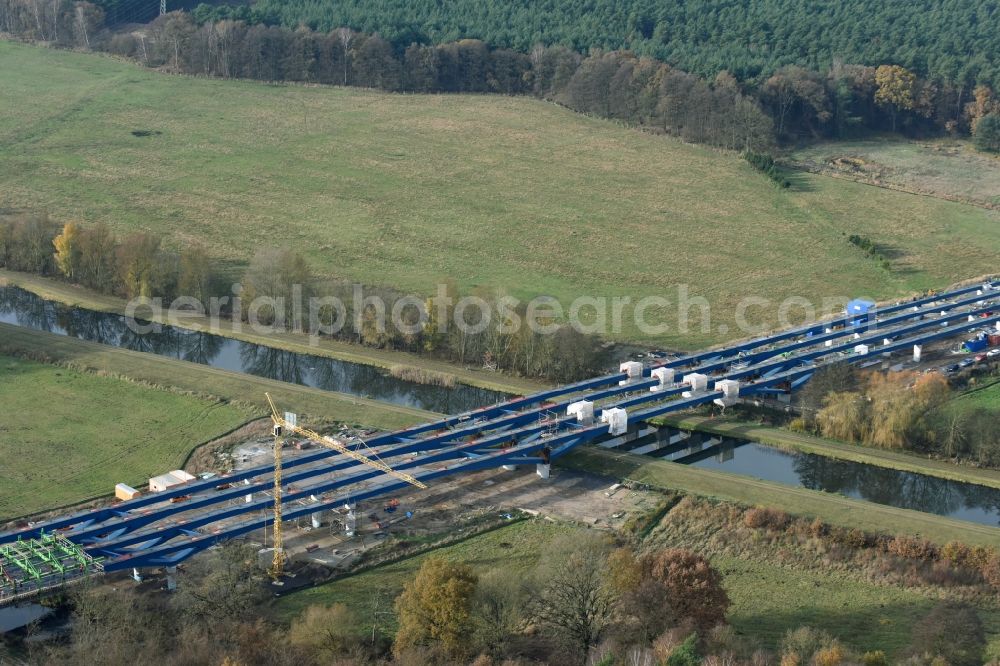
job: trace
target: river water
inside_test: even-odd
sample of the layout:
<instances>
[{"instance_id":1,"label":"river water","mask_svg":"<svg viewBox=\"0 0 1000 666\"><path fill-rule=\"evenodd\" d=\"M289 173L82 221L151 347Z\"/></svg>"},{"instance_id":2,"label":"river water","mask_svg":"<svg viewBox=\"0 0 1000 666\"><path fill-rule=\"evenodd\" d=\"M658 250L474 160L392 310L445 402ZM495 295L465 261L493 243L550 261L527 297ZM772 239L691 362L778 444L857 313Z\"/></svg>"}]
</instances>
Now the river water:
<instances>
[{"instance_id":1,"label":"river water","mask_svg":"<svg viewBox=\"0 0 1000 666\"><path fill-rule=\"evenodd\" d=\"M183 360L223 369L441 413L453 414L500 402L508 398L505 393L460 384L450 387L432 386L396 379L380 368L318 356L287 351L210 334L163 326L159 332L137 334L128 327L123 316L67 306L49 301L18 287L0 287L0 322Z\"/></svg>"},{"instance_id":2,"label":"river water","mask_svg":"<svg viewBox=\"0 0 1000 666\"><path fill-rule=\"evenodd\" d=\"M786 451L755 443L715 448L715 455L691 462L692 466L729 472L784 484L834 493L879 504L925 512L992 526L1000 526L1000 490L989 487L805 453Z\"/></svg>"}]
</instances>

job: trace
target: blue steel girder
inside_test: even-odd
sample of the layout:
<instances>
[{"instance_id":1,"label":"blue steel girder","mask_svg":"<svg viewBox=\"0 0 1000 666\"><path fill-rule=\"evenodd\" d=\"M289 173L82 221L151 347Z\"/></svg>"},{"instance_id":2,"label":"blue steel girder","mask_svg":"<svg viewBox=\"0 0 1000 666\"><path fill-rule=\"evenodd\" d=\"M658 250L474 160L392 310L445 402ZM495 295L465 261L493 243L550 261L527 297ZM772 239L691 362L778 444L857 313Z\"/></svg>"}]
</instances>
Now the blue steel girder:
<instances>
[{"instance_id":1,"label":"blue steel girder","mask_svg":"<svg viewBox=\"0 0 1000 666\"><path fill-rule=\"evenodd\" d=\"M227 497L202 499L197 505L186 504L145 519L133 519L132 528L150 523L170 513L185 511L236 496L241 496L247 492L248 488L236 488ZM661 401L665 398L680 391L680 388L659 392L653 392L620 402L617 406L626 407L634 406L648 402ZM830 354L879 337L884 334L880 333L872 336L851 341L837 347L823 348L809 356L820 356ZM611 395L638 388L647 388L657 384L656 379L606 390L603 394ZM424 440L416 440L416 442L403 447L388 455L396 455L408 452L413 452L430 445ZM963 328L973 328L983 324L987 320L978 320L959 327L951 327L934 337L944 337L954 334ZM788 360L784 359L771 364L770 372L780 371ZM906 328L909 330L933 326L935 322L923 321ZM740 373L732 373L734 377L746 376L753 372L760 372L761 367L749 369ZM492 445L497 439L476 443L477 448ZM316 476L324 471L311 471L300 475L303 477ZM481 430L478 424L465 429L463 433ZM103 526L89 530L89 534L107 531ZM534 420L535 416L518 415L519 420ZM914 341L908 340L897 343L897 346L907 346ZM246 505L246 511L254 510L253 505ZM800 356L793 362L801 362L804 357ZM559 425L561 427L568 421L564 418ZM260 484L262 491L267 484ZM446 457L452 454L446 453Z\"/></svg>"},{"instance_id":2,"label":"blue steel girder","mask_svg":"<svg viewBox=\"0 0 1000 666\"><path fill-rule=\"evenodd\" d=\"M461 448L444 446L455 441L457 432L469 434L512 428L537 419L539 412L565 407L569 400L560 405L547 406L543 402L557 396L587 391L592 393L581 398L599 400L657 386L658 381L654 379L634 381L624 386L614 385L628 378L622 373L617 373L542 392L523 398L516 398L496 406L476 410L401 431L379 436L368 441L374 447L396 443L402 447L390 447L397 456L403 447L408 447L411 453L442 448L446 450L434 453L434 460L445 460L460 454ZM914 312L913 307L975 291L978 285L882 309L873 316L879 326L902 322L912 322L897 329L872 335L798 356L729 373L730 378L752 377L763 372L780 372L772 379L745 387L745 392L770 389L771 384L804 382L816 368L810 366L784 371L785 363L799 363L852 349L854 345L871 343L882 337L903 335L938 325L938 320L926 320L926 312ZM134 510L171 497L208 490L221 483L230 483L269 473L269 467L259 467L233 475L218 477L210 481L185 484L174 490L119 505L112 510L85 512L37 526L34 529L52 529L73 524L88 525L88 534L108 533L123 534L127 531L118 524L121 520L137 520ZM768 358L792 350L816 345L827 339L834 340L863 330L867 333L866 327L856 327L825 333L825 327L838 325L836 320L770 336L722 350L711 350L666 363L670 367L693 363L699 359L724 358L727 353L752 350L763 345L804 335L808 338L780 347L744 355L742 360L751 362L760 357ZM903 340L894 340L891 345L879 347L871 353L895 350L935 339L954 336L959 332L997 321L995 317L946 328ZM651 408L629 415L632 420L677 410L712 400L722 395L719 391ZM619 401L615 406L630 407L663 400L680 392L683 388L673 388L668 390L653 392ZM941 310L948 312L964 305L994 298L995 292L934 306L934 311ZM192 504L185 503L165 510L150 510L148 519L139 518L137 521L154 522L175 512L179 513L194 508ZM290 460L286 467L324 461L337 453L325 450ZM499 459L498 453L509 457L519 446L478 456L474 464L492 465ZM213 494L203 507L247 492L247 487L234 488L229 495ZM333 466L327 465L320 469L301 472L296 478L304 479L330 472ZM578 442L593 439L593 428L587 428L585 437L578 440L567 440L567 450ZM0 536L0 544L26 534L26 529ZM95 523L114 518L125 511L129 511L126 518L102 525ZM482 451L490 445L480 439L469 450ZM879 315L908 309L897 317L879 320ZM530 405L540 405L533 413L516 411ZM422 456L414 465L432 463L428 456ZM561 419L557 429L570 426L571 420ZM723 369L736 358L720 361L718 369ZM843 317L844 325L859 317ZM183 524L189 531L195 527L186 520ZM977 314L987 311L987 306L972 311ZM652 368L646 367L642 373L648 378ZM436 433L419 440L417 434ZM533 441L531 446L543 446L547 443ZM136 537L130 534L129 539L136 548ZM147 535L144 544L147 548L152 541ZM541 433L536 432L526 437L539 438ZM572 423L572 429L579 431L579 425ZM500 423L490 424L491 419L499 419ZM613 385L600 391L595 389L607 385ZM698 370L711 370L710 364ZM870 357L855 357L851 362ZM599 426L598 430L606 431L606 426ZM130 528L135 529L137 523L131 523ZM508 434L499 438L509 439ZM306 492L317 492L312 488ZM316 509L309 506L306 511Z\"/></svg>"}]
</instances>

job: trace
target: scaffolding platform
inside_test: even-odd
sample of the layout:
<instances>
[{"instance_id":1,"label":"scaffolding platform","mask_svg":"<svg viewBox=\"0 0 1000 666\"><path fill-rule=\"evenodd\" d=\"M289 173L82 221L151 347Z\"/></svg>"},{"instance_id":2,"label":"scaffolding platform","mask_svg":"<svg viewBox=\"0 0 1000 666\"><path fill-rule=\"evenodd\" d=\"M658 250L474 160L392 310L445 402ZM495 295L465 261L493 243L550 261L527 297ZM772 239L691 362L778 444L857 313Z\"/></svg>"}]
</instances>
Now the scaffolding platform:
<instances>
[{"instance_id":1,"label":"scaffolding platform","mask_svg":"<svg viewBox=\"0 0 1000 666\"><path fill-rule=\"evenodd\" d=\"M89 555L78 545L61 535L41 533L38 538L22 539L0 546L0 606L16 601L96 575L104 573L100 560Z\"/></svg>"}]
</instances>

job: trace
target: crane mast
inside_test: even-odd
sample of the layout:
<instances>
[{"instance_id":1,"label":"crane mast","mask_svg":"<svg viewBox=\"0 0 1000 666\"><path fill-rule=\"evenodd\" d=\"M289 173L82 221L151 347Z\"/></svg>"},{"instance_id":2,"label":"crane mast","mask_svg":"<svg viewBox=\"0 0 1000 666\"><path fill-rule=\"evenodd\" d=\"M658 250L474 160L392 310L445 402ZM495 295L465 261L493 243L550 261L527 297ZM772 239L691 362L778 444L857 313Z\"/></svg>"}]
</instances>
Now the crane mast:
<instances>
[{"instance_id":1,"label":"crane mast","mask_svg":"<svg viewBox=\"0 0 1000 666\"><path fill-rule=\"evenodd\" d=\"M281 415L270 395L266 395L271 411L274 439L274 540L274 555L269 573L276 582L283 575L286 558L283 548L282 517L282 455L281 451L285 436L289 433L295 433L366 465L422 489L427 488L426 484L412 476L393 469L381 460L367 456L360 452L331 437L321 435L315 431L298 426L293 414Z\"/></svg>"}]
</instances>

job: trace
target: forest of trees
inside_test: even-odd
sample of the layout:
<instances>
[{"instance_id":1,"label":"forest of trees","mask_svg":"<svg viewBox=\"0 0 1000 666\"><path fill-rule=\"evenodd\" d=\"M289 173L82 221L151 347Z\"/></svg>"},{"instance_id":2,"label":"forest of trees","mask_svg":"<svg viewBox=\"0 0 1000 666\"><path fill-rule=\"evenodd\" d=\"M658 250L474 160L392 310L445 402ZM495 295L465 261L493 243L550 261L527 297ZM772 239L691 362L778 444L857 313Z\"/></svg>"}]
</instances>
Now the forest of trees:
<instances>
[{"instance_id":1,"label":"forest of trees","mask_svg":"<svg viewBox=\"0 0 1000 666\"><path fill-rule=\"evenodd\" d=\"M94 3L65 0L0 0L0 32L67 46L103 49L153 67L197 75L357 86L409 92L477 92L532 95L563 104L575 110L730 149L761 151L773 144L855 136L866 131L898 131L911 135L973 133L981 150L1000 150L1000 102L989 83L993 78L976 73L947 76L919 65L853 64L837 57L821 70L786 63L755 75L736 65L705 78L635 50L591 50L586 55L566 45L543 45L542 36L511 49L468 37L435 45L417 34L370 33L339 26L322 33L301 25L295 29L265 24L255 12L266 11L266 1L250 9L200 8L191 13L173 11L140 28L111 30L113 14L124 9L110 0ZM964 60L970 67L983 56ZM219 18L227 14L241 18L237 20Z\"/></svg>"},{"instance_id":2,"label":"forest of trees","mask_svg":"<svg viewBox=\"0 0 1000 666\"><path fill-rule=\"evenodd\" d=\"M971 88L980 82L1000 87L1000 32L996 28L1000 8L989 0L916 0L912 2L884 2L861 0L807 4L793 0L753 0L741 3L724 0L539 0L529 3L506 0L386 0L376 3L359 0L258 0L251 6L203 6L197 11L202 19L238 18L295 28L302 24L324 32L342 26L369 33L379 33L400 50L413 43L438 44L465 38L479 38L491 46L527 52L537 44L563 45L584 54L594 47L606 50L627 49L639 55L650 56L708 79L726 70L739 80L760 83L783 66L798 65L817 71L828 71L836 62L901 65L926 78Z\"/></svg>"}]
</instances>

